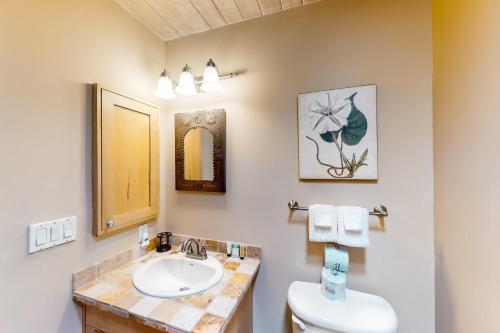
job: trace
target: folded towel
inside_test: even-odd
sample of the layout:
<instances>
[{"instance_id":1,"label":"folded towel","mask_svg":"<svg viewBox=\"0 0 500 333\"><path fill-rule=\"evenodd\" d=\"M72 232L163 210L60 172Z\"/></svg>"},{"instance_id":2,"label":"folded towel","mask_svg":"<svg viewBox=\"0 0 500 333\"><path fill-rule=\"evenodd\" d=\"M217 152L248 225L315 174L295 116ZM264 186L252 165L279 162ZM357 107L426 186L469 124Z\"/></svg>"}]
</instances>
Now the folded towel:
<instances>
[{"instance_id":1,"label":"folded towel","mask_svg":"<svg viewBox=\"0 0 500 333\"><path fill-rule=\"evenodd\" d=\"M328 214L325 213L324 207L319 207L322 209L316 209L316 206L325 206L323 205L310 205L309 208L309 240L315 242L337 242L338 217L337 210L330 205L330 213ZM324 220L326 219L326 215L330 216L329 227L325 227L326 222ZM322 218L317 218L319 212ZM322 221L318 221L321 219Z\"/></svg>"},{"instance_id":2,"label":"folded towel","mask_svg":"<svg viewBox=\"0 0 500 333\"><path fill-rule=\"evenodd\" d=\"M315 227L325 227L330 228L333 226L333 222L337 223L336 213L334 217L334 213L336 212L331 205L314 204L309 206L309 213L310 219L312 218Z\"/></svg>"},{"instance_id":3,"label":"folded towel","mask_svg":"<svg viewBox=\"0 0 500 333\"><path fill-rule=\"evenodd\" d=\"M331 269L336 270L334 271L344 272L344 273L348 271L349 261L349 253L345 249L338 246L333 245L329 244L325 244L325 267Z\"/></svg>"},{"instance_id":4,"label":"folded towel","mask_svg":"<svg viewBox=\"0 0 500 333\"><path fill-rule=\"evenodd\" d=\"M346 297L346 282L347 278L345 273L341 272L336 272L323 266L322 270L321 281L321 290L323 295L328 299L334 301L345 301Z\"/></svg>"},{"instance_id":5,"label":"folded towel","mask_svg":"<svg viewBox=\"0 0 500 333\"><path fill-rule=\"evenodd\" d=\"M347 246L352 247L367 247L370 245L369 238L369 232L368 213L366 210L366 214L363 214L361 224L361 231L352 231L346 230L344 216L343 214L339 214L338 225L338 230L337 239L336 243Z\"/></svg>"},{"instance_id":6,"label":"folded towel","mask_svg":"<svg viewBox=\"0 0 500 333\"><path fill-rule=\"evenodd\" d=\"M338 207L342 216L344 224L344 229L347 231L362 231L362 226L364 218L368 216L368 211L366 208L360 207L347 206Z\"/></svg>"}]
</instances>

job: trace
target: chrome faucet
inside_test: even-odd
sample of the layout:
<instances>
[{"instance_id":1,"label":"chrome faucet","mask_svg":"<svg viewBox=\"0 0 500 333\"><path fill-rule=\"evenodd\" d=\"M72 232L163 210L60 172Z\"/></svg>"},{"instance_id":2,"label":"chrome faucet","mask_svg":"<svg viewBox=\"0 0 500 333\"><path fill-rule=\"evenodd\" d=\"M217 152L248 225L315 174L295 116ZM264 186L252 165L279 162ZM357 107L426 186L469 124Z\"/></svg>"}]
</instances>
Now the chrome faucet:
<instances>
[{"instance_id":1,"label":"chrome faucet","mask_svg":"<svg viewBox=\"0 0 500 333\"><path fill-rule=\"evenodd\" d=\"M186 257L199 260L204 260L208 258L206 249L202 241L191 238L182 243L181 250L181 252L185 252L186 253Z\"/></svg>"}]
</instances>

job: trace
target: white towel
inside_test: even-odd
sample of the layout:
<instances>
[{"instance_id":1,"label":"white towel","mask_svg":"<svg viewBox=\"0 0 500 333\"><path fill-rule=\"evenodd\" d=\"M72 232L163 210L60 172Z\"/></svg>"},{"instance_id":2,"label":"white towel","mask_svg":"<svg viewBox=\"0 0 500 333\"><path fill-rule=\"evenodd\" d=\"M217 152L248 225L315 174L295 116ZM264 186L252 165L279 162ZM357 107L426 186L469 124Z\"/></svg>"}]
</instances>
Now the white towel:
<instances>
[{"instance_id":1,"label":"white towel","mask_svg":"<svg viewBox=\"0 0 500 333\"><path fill-rule=\"evenodd\" d=\"M315 242L337 242L338 218L338 213L337 209L332 206L320 205L309 205L309 240Z\"/></svg>"},{"instance_id":2,"label":"white towel","mask_svg":"<svg viewBox=\"0 0 500 333\"><path fill-rule=\"evenodd\" d=\"M309 206L309 219L313 218L313 223L315 227L322 227L331 228L334 222L337 223L337 218L334 214L334 207L330 205L314 204Z\"/></svg>"},{"instance_id":3,"label":"white towel","mask_svg":"<svg viewBox=\"0 0 500 333\"><path fill-rule=\"evenodd\" d=\"M344 229L347 231L362 231L362 228L364 220L368 215L368 209L361 207L345 206L341 206L343 207L339 207L341 212L344 224Z\"/></svg>"},{"instance_id":4,"label":"white towel","mask_svg":"<svg viewBox=\"0 0 500 333\"><path fill-rule=\"evenodd\" d=\"M370 245L369 236L369 231L368 212L366 209L366 213L362 215L361 224L361 231L352 231L346 230L346 225L343 213L339 213L339 221L338 228L337 243L343 245L351 247L361 247L365 248Z\"/></svg>"}]
</instances>

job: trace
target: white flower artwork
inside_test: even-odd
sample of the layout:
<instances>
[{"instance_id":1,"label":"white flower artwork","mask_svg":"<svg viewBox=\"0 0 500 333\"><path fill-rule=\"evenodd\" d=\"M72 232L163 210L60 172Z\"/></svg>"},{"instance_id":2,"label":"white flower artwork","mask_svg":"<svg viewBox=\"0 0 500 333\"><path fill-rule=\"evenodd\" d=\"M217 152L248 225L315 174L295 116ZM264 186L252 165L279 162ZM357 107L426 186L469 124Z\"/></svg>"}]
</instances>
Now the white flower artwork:
<instances>
[{"instance_id":1,"label":"white flower artwork","mask_svg":"<svg viewBox=\"0 0 500 333\"><path fill-rule=\"evenodd\" d=\"M378 180L377 155L377 126L376 103L376 85L371 85L300 94L298 98L299 142L299 179L336 179Z\"/></svg>"}]
</instances>

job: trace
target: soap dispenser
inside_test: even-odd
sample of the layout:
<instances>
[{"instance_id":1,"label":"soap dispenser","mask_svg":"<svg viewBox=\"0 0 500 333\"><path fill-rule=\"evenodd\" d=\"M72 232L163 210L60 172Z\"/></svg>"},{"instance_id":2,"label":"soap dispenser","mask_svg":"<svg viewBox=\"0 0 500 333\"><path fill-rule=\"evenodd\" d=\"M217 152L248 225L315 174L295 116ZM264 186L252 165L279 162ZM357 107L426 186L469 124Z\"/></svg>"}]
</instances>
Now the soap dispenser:
<instances>
[{"instance_id":1,"label":"soap dispenser","mask_svg":"<svg viewBox=\"0 0 500 333\"><path fill-rule=\"evenodd\" d=\"M147 225L141 225L139 228L139 243L141 247L142 248L144 249L148 247L150 243L150 240L149 235L147 229Z\"/></svg>"}]
</instances>

